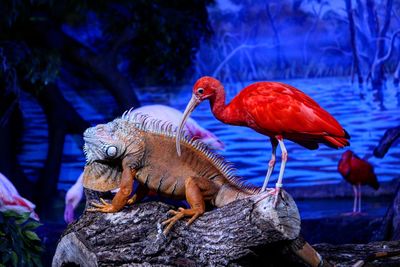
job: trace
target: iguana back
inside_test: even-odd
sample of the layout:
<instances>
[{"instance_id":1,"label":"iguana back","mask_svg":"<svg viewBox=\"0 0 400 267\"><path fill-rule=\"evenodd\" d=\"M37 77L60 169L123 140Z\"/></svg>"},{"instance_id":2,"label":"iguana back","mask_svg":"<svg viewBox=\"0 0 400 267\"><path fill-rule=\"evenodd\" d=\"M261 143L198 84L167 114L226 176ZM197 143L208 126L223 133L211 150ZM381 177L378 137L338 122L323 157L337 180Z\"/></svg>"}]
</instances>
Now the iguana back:
<instances>
[{"instance_id":1,"label":"iguana back","mask_svg":"<svg viewBox=\"0 0 400 267\"><path fill-rule=\"evenodd\" d=\"M162 223L168 225L164 231L166 234L178 220L186 216L191 217L187 224L192 223L195 219L205 212L205 200L218 207L223 206L238 199L245 198L259 192L259 188L244 185L239 178L234 175L230 164L221 157L215 154L199 141L189 140L184 137L181 139L182 153L179 157L175 149L175 132L170 124L148 119L137 114L132 117L129 112L111 122L87 129L84 134L85 145L84 149L87 160L83 182L84 187L95 190L104 191L120 188L110 204L101 199L102 204L94 203L95 208L87 209L91 211L114 212L121 210L125 205L137 201L149 189L168 197L180 199L186 199L190 206L190 209L181 208L177 211L170 211L174 216ZM132 185L135 179L140 183L135 195L129 199L132 189Z\"/></svg>"},{"instance_id":2,"label":"iguana back","mask_svg":"<svg viewBox=\"0 0 400 267\"><path fill-rule=\"evenodd\" d=\"M95 134L97 127L101 128L101 132L108 131L112 138L113 142L119 141L125 149L124 155L119 156L122 158L126 155L136 153L138 158L134 167L137 171L135 179L147 188L167 197L181 199L185 198L185 180L189 177L202 177L212 181L216 189L217 193L211 203L217 206L222 206L236 199L251 195L258 192L258 188L245 185L234 173L230 163L210 150L202 143L196 140L189 140L185 137L181 140L182 150L182 155L178 156L175 149L175 129L168 123L149 119L145 116L139 115L131 116L128 112L121 119L117 119L107 124L88 129L85 133L85 140L92 144L95 138L99 143L111 145L109 140L104 140L104 134ZM87 165L85 173L84 186L91 189L103 191L111 190L119 187L122 168L110 160L108 165L93 162L89 156L88 160L92 163ZM86 150L94 150L89 145L85 145ZM101 159L105 163L107 157ZM223 191L223 195L216 196ZM101 154L97 152L92 154Z\"/></svg>"}]
</instances>

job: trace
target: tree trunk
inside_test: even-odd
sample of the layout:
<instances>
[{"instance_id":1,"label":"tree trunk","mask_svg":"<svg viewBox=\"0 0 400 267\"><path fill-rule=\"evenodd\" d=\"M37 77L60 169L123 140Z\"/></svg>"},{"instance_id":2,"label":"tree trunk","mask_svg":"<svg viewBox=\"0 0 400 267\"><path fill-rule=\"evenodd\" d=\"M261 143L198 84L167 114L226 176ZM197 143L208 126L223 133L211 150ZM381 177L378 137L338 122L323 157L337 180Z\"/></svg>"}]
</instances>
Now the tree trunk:
<instances>
[{"instance_id":1,"label":"tree trunk","mask_svg":"<svg viewBox=\"0 0 400 267\"><path fill-rule=\"evenodd\" d=\"M353 81L353 77L354 73L356 73L358 78L358 83L360 87L363 83L363 79L360 68L360 63L359 56L356 39L355 25L354 20L353 13L352 4L351 0L346 0L346 7L349 23L350 38L352 50L353 58L353 68L352 83Z\"/></svg>"},{"instance_id":2,"label":"tree trunk","mask_svg":"<svg viewBox=\"0 0 400 267\"><path fill-rule=\"evenodd\" d=\"M66 44L66 54L68 55L68 59L75 64L82 66L89 69L93 75L95 80L99 81L113 96L118 104L119 109L115 115L119 115L123 112L133 107L140 107L140 102L133 89L127 77L121 74L117 68L117 64L118 50L123 43L133 37L128 35L133 34L131 30L126 30L120 40L117 41L116 46L111 49L108 54L95 55L90 51L82 46L75 40L63 33L63 39Z\"/></svg>"},{"instance_id":3,"label":"tree trunk","mask_svg":"<svg viewBox=\"0 0 400 267\"><path fill-rule=\"evenodd\" d=\"M68 101L64 98L56 84L50 84L38 92L37 98L39 103L43 109L47 119L48 124L49 138L48 154L45 162L43 170L39 178L34 191L36 195L34 199L38 207L38 211L40 212L44 210L44 205L50 201L57 191L58 180L60 172L62 156L63 152L65 135L68 133L82 135L82 134L86 128L90 127L90 124L83 119L75 110ZM34 90L32 87L30 91Z\"/></svg>"},{"instance_id":4,"label":"tree trunk","mask_svg":"<svg viewBox=\"0 0 400 267\"><path fill-rule=\"evenodd\" d=\"M382 29L380 30L379 35L377 40L376 51L374 61L372 65L371 74L371 80L373 88L381 90L382 88L383 82L385 78L384 71L384 62L386 61L380 60L384 57L385 41L386 35L390 25L392 8L393 4L393 0L387 0L385 12L385 17Z\"/></svg>"},{"instance_id":5,"label":"tree trunk","mask_svg":"<svg viewBox=\"0 0 400 267\"><path fill-rule=\"evenodd\" d=\"M284 56L282 52L280 39L279 34L279 33L276 27L272 16L270 10L270 3L267 3L266 6L266 13L272 29L274 33L274 37L275 39L277 52L276 55L276 62L279 70L283 71L286 67L287 63Z\"/></svg>"},{"instance_id":6,"label":"tree trunk","mask_svg":"<svg viewBox=\"0 0 400 267\"><path fill-rule=\"evenodd\" d=\"M23 128L23 119L21 111L18 104L10 111L8 119L0 127L0 172L10 179L21 195L31 200L33 195L32 187L33 183L29 180L28 180L21 167L19 163L17 155L21 146L21 135ZM4 104L4 102L0 101L0 104Z\"/></svg>"},{"instance_id":7,"label":"tree trunk","mask_svg":"<svg viewBox=\"0 0 400 267\"><path fill-rule=\"evenodd\" d=\"M130 206L117 213L111 214L85 212L77 222L69 226L59 243L53 261L53 267L60 266L68 263L89 266L131 266L135 265L186 266L280 266L304 266L304 262L292 251L301 251L307 243L299 237L300 221L298 210L293 200L287 193L283 192L284 199L279 203L277 209L273 208L273 196L264 194L234 202L226 206L207 212L201 216L189 227L182 221L178 222L166 237L162 232L162 227L160 223L168 218L167 211L174 207L158 202L149 202ZM93 195L98 194L87 190L87 203L93 200Z\"/></svg>"},{"instance_id":8,"label":"tree trunk","mask_svg":"<svg viewBox=\"0 0 400 267\"><path fill-rule=\"evenodd\" d=\"M394 73L394 77L393 82L395 86L399 86L400 80L400 58L399 61L397 65L396 69ZM399 45L399 49L400 51L400 47Z\"/></svg>"},{"instance_id":9,"label":"tree trunk","mask_svg":"<svg viewBox=\"0 0 400 267\"><path fill-rule=\"evenodd\" d=\"M388 242L373 242L366 244L353 244L333 245L324 243L313 245L320 253L325 258L331 262L337 264L336 266L349 266L358 267L363 266L374 267L372 266L381 267L398 267L400 260L400 242L396 241L392 241ZM382 253L380 257L374 253Z\"/></svg>"}]
</instances>

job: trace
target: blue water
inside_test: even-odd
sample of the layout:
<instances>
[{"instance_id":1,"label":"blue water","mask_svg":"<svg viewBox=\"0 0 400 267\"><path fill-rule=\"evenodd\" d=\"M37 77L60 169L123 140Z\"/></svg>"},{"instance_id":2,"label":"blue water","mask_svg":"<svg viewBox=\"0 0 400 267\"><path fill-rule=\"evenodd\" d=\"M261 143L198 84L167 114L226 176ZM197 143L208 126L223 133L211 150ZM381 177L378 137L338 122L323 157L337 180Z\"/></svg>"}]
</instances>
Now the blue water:
<instances>
[{"instance_id":1,"label":"blue water","mask_svg":"<svg viewBox=\"0 0 400 267\"><path fill-rule=\"evenodd\" d=\"M400 124L400 103L398 90L388 83L388 88L384 90L381 96L383 104L378 100L376 92L369 90L361 90L350 85L348 78L328 78L324 79L292 80L282 81L296 87L308 94L335 117L351 135L351 149L360 156L371 156L373 149L386 129ZM267 163L270 157L271 149L268 137L259 134L248 128L225 125L215 119L211 113L208 103L203 103L194 112L192 117L204 127L214 132L226 144L226 150L221 153L230 161L234 163L239 175L256 185L261 186L266 173ZM337 171L337 163L343 150L335 150L322 145L318 150L311 151L287 140L286 144L289 156L284 178L284 186L306 186L312 184L334 184L340 182L342 178ZM25 127L24 144L20 157L25 172L33 180L37 178L38 171L43 164L47 151L46 139L47 131L44 115L32 97L23 94L22 108L26 123ZM100 123L111 120L116 104L106 91L100 87L80 85L81 89L76 91L65 83L60 82L60 86L64 95L74 106L80 114L94 125ZM65 190L73 183L82 170L84 163L84 157L78 144L76 136L67 136L64 148L63 163L60 178L59 189ZM172 92L167 88L148 88L140 90L138 94L142 104L163 104L172 106L183 111L191 95L191 85L187 85ZM379 181L389 181L400 176L400 146L393 146L384 159L369 158L370 162L374 165ZM225 85L229 100L242 88L249 83ZM270 183L272 187L277 177L280 162L279 158L280 152L278 148L278 161Z\"/></svg>"}]
</instances>

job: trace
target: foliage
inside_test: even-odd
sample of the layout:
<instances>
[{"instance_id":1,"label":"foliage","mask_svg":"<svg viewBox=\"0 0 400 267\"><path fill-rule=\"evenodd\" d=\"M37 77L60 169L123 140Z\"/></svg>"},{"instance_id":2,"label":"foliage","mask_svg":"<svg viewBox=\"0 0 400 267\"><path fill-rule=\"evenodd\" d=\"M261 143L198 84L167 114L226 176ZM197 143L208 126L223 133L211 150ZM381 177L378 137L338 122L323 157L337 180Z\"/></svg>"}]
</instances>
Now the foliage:
<instances>
[{"instance_id":1,"label":"foliage","mask_svg":"<svg viewBox=\"0 0 400 267\"><path fill-rule=\"evenodd\" d=\"M42 224L28 218L30 213L19 214L13 211L6 211L4 212L0 212L0 257L1 261L0 266L14 266L12 267L21 266L42 266L40 258L40 253L42 252L42 248L40 239L34 231L34 230Z\"/></svg>"},{"instance_id":2,"label":"foliage","mask_svg":"<svg viewBox=\"0 0 400 267\"><path fill-rule=\"evenodd\" d=\"M152 1L141 0L137 1L122 0L112 1L102 0L96 1L62 0L58 1L48 0L5 0L0 2L0 48L9 48L7 54L9 64L15 65L18 71L18 77L30 82L38 88L55 80L64 61L69 59L66 50L71 49L65 41L65 28L74 29L75 33L69 36L80 44L83 49L89 47L99 56L114 53L117 58L113 64L128 66L124 69L139 83L167 83L179 81L186 78L187 70L190 70L200 43L211 34L206 6L214 1L210 0L202 1L198 0L186 1L181 0L165 1L160 0ZM79 32L83 27L90 33L93 24L99 25L100 37L96 40L79 40Z\"/></svg>"}]
</instances>

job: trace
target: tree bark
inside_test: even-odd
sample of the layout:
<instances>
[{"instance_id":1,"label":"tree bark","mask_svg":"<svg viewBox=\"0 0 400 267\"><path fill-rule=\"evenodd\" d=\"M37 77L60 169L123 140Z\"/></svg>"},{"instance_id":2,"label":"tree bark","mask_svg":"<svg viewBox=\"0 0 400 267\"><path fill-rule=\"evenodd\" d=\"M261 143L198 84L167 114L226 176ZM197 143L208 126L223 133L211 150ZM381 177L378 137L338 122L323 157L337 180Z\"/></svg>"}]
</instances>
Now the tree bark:
<instances>
[{"instance_id":1,"label":"tree bark","mask_svg":"<svg viewBox=\"0 0 400 267\"><path fill-rule=\"evenodd\" d=\"M325 243L313 245L324 258L337 265L335 266L366 266L370 267L374 266L385 267L398 267L400 260L400 242L396 241L384 242L373 242L366 244L351 244L333 245ZM375 258L374 253L385 252L396 254ZM367 263L361 265L360 261ZM354 265L358 262L360 265Z\"/></svg>"},{"instance_id":2,"label":"tree bark","mask_svg":"<svg viewBox=\"0 0 400 267\"><path fill-rule=\"evenodd\" d=\"M85 212L77 222L69 226L59 243L53 261L53 267L69 263L91 266L132 266L141 265L148 266L152 265L165 266L280 266L285 262L292 266L304 266L304 262L292 252L303 247L306 242L299 239L300 220L297 208L293 200L287 193L283 192L284 197L275 210L272 196L260 195L234 202L226 206L207 212L201 216L190 226L186 226L184 221L178 222L166 237L162 232L162 227L160 223L168 218L167 211L173 207L166 204L155 202L149 202L130 206L117 213L111 214ZM87 203L93 199L93 191L87 191Z\"/></svg>"}]
</instances>

